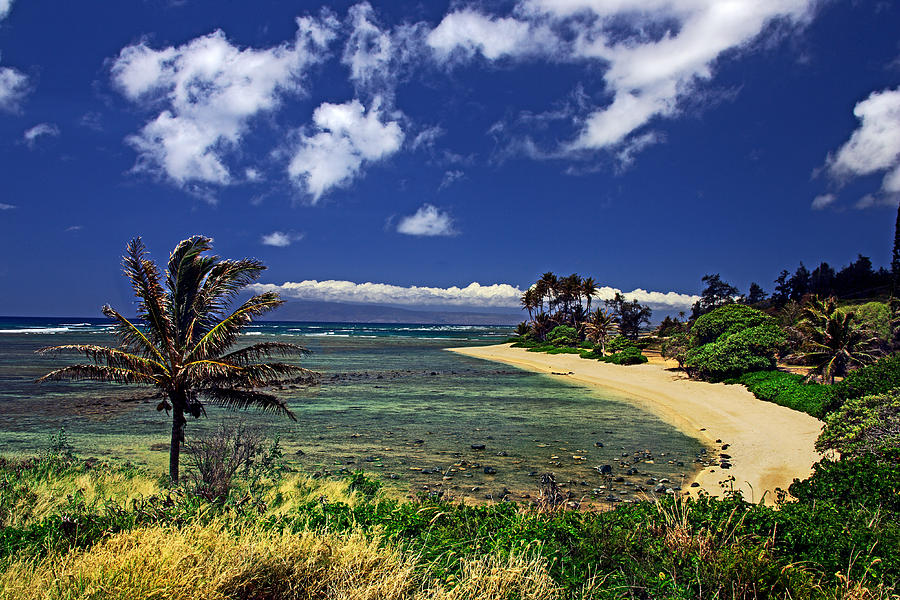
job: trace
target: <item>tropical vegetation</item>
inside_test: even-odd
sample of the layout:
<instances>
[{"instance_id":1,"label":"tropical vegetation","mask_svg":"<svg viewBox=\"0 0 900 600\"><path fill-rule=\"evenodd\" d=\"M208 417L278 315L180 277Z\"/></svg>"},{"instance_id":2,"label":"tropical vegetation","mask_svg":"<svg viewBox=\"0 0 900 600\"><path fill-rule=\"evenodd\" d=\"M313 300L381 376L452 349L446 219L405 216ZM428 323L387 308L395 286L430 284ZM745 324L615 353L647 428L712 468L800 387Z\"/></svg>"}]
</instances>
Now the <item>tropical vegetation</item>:
<instances>
[{"instance_id":1,"label":"tropical vegetation","mask_svg":"<svg viewBox=\"0 0 900 600\"><path fill-rule=\"evenodd\" d=\"M102 309L103 314L114 322L120 345L115 348L93 345L66 345L43 348L40 353L72 352L85 355L91 363L66 366L43 375L38 381L67 380L91 380L153 387L158 393L157 411L172 415L169 474L173 481L178 481L180 452L185 440L186 415L198 418L206 414L204 405L213 404L235 409L257 408L296 419L284 401L263 389L290 380L312 381L316 378L314 373L296 364L284 362L258 362L261 358L303 356L308 350L295 344L272 342L254 344L233 350L241 333L253 320L284 303L275 292L268 292L252 296L235 307L231 305L243 289L258 278L266 267L254 259L228 260L206 254L211 248L211 238L194 236L179 243L169 256L164 283L158 266L148 257L148 251L139 237L128 243L122 267L138 300L138 320L133 322L107 304Z\"/></svg>"}]
</instances>

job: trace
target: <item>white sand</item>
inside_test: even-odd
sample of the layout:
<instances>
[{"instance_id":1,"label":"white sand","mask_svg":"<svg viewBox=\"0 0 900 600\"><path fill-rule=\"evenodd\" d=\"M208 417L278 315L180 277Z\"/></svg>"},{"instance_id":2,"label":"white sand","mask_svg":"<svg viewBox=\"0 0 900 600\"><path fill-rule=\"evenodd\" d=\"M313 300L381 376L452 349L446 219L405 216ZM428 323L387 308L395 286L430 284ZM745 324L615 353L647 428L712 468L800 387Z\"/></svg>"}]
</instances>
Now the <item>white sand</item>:
<instances>
[{"instance_id":1,"label":"white sand","mask_svg":"<svg viewBox=\"0 0 900 600\"><path fill-rule=\"evenodd\" d=\"M582 359L577 355L534 353L504 345L458 348L451 351L477 358L500 362L543 373L568 373L558 376L565 381L599 387L614 392L617 398L623 398L656 415L707 446L712 456L724 452L730 456L731 468L726 470L716 466L704 468L695 479L700 488L688 488L693 491L702 490L716 497L723 494L722 481L732 475L735 480L727 485L741 490L746 500L774 504L776 488L787 489L794 479L807 477L821 456L813 447L823 422L806 414L756 399L744 386L707 383L690 380L681 373L667 369L664 363L622 366ZM729 445L726 451L720 450L723 443Z\"/></svg>"}]
</instances>

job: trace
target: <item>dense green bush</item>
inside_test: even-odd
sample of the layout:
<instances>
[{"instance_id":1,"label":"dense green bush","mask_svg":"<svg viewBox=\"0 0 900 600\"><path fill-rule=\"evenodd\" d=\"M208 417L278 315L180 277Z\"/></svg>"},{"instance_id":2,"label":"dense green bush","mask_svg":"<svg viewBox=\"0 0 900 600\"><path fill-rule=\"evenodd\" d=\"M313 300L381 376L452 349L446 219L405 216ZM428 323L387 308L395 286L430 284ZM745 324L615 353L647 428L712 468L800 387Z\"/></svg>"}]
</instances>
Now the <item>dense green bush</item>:
<instances>
[{"instance_id":1,"label":"dense green bush","mask_svg":"<svg viewBox=\"0 0 900 600\"><path fill-rule=\"evenodd\" d=\"M735 379L727 380L726 383L744 384L757 398L809 414L817 418L823 418L827 408L833 404L835 399L835 393L832 386L810 383L804 383L804 377L800 375L778 371L760 371L747 373Z\"/></svg>"},{"instance_id":2,"label":"dense green bush","mask_svg":"<svg viewBox=\"0 0 900 600\"><path fill-rule=\"evenodd\" d=\"M602 362L604 362L619 365L628 365L639 364L648 362L648 359L642 355L640 348L634 346L630 346L619 352L598 358Z\"/></svg>"},{"instance_id":3,"label":"dense green bush","mask_svg":"<svg viewBox=\"0 0 900 600\"><path fill-rule=\"evenodd\" d=\"M767 323L723 334L715 341L691 348L685 355L684 366L688 371L704 379L719 380L739 376L744 373L774 369L776 364L775 353L784 339L782 331L772 322ZM723 307L704 316L710 316L727 307Z\"/></svg>"},{"instance_id":4,"label":"dense green bush","mask_svg":"<svg viewBox=\"0 0 900 600\"><path fill-rule=\"evenodd\" d=\"M546 337L549 343L557 347L568 347L577 345L578 341L578 337L577 330L571 326L563 325L559 325L552 330Z\"/></svg>"},{"instance_id":5,"label":"dense green bush","mask_svg":"<svg viewBox=\"0 0 900 600\"><path fill-rule=\"evenodd\" d=\"M845 310L854 312L854 323L861 328L870 331L881 340L886 341L890 339L892 331L891 328L891 313L890 308L886 303L873 301L858 306L846 307Z\"/></svg>"},{"instance_id":6,"label":"dense green bush","mask_svg":"<svg viewBox=\"0 0 900 600\"><path fill-rule=\"evenodd\" d=\"M697 347L716 341L723 336L727 336L747 329L765 325L775 325L775 319L760 310L741 304L726 304L698 318L694 323L691 329L692 346Z\"/></svg>"},{"instance_id":7,"label":"dense green bush","mask_svg":"<svg viewBox=\"0 0 900 600\"><path fill-rule=\"evenodd\" d=\"M821 450L835 449L843 456L859 456L870 454L881 456L900 446L900 390L894 390L888 393L851 398L826 418L826 426L817 442L817 448Z\"/></svg>"},{"instance_id":8,"label":"dense green bush","mask_svg":"<svg viewBox=\"0 0 900 600\"><path fill-rule=\"evenodd\" d=\"M843 381L834 385L837 396L842 400L846 400L874 394L881 394L900 387L900 355L895 355L882 358L870 365L851 371Z\"/></svg>"},{"instance_id":9,"label":"dense green bush","mask_svg":"<svg viewBox=\"0 0 900 600\"><path fill-rule=\"evenodd\" d=\"M828 502L854 507L864 506L872 510L882 510L900 514L900 449L895 447L885 452L884 456L880 457L870 454L854 458L844 457L840 460L823 460L815 465L813 475L808 479L794 482L789 489L791 495L801 503Z\"/></svg>"},{"instance_id":10,"label":"dense green bush","mask_svg":"<svg viewBox=\"0 0 900 600\"><path fill-rule=\"evenodd\" d=\"M615 337L606 344L606 351L610 353L617 353L631 347L636 347L633 341L626 337L620 335Z\"/></svg>"}]
</instances>

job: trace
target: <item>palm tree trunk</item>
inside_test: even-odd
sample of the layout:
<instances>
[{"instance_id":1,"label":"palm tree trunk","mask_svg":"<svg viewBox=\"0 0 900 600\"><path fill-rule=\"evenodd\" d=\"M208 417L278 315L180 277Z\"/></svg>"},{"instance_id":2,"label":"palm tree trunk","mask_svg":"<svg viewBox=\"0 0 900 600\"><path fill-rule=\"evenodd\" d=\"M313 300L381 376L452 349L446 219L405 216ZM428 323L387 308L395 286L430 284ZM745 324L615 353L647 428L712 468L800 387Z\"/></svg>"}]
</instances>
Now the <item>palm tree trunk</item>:
<instances>
[{"instance_id":1,"label":"palm tree trunk","mask_svg":"<svg viewBox=\"0 0 900 600\"><path fill-rule=\"evenodd\" d=\"M169 475L172 481L177 483L179 479L179 462L181 445L184 441L184 429L186 422L183 407L173 399L173 421L170 448Z\"/></svg>"}]
</instances>

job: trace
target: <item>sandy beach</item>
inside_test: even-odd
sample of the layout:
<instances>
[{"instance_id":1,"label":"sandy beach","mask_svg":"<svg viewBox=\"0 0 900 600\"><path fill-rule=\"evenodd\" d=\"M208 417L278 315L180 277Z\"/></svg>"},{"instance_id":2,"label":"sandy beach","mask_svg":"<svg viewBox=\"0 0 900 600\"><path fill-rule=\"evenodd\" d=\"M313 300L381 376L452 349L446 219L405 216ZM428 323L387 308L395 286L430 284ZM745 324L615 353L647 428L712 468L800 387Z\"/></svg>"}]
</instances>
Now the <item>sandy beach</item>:
<instances>
[{"instance_id":1,"label":"sandy beach","mask_svg":"<svg viewBox=\"0 0 900 600\"><path fill-rule=\"evenodd\" d=\"M804 478L810 474L812 465L822 457L813 446L823 423L809 415L757 399L742 386L693 381L659 362L625 367L582 359L576 355L533 353L504 344L489 346L449 349L464 355L503 363L560 377L572 382L606 389L650 412L705 444L713 455L728 454L731 467L723 470L719 465L704 468L695 478L700 487L688 488L692 493L702 490L714 496L721 496L726 488L740 489L748 501L774 503L776 488L786 489L797 478ZM735 477L732 483L721 483L729 477Z\"/></svg>"}]
</instances>

